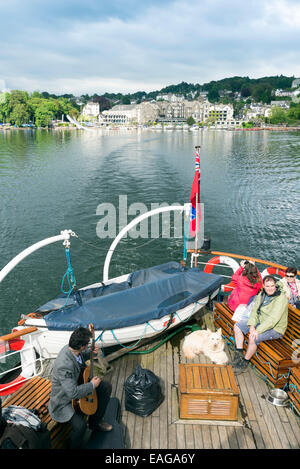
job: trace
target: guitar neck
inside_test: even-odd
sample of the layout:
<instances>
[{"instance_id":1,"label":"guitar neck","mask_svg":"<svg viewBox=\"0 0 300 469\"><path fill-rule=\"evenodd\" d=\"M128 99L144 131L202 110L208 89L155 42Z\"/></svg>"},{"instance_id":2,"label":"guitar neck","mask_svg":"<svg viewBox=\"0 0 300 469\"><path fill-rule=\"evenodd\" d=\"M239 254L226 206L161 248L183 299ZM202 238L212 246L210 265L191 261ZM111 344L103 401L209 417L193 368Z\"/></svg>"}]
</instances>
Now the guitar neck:
<instances>
[{"instance_id":1,"label":"guitar neck","mask_svg":"<svg viewBox=\"0 0 300 469\"><path fill-rule=\"evenodd\" d=\"M89 379L91 380L93 378L94 362L93 358L94 346L94 339L92 342L90 354L90 370Z\"/></svg>"},{"instance_id":2,"label":"guitar neck","mask_svg":"<svg viewBox=\"0 0 300 469\"><path fill-rule=\"evenodd\" d=\"M94 363L93 359L95 346L95 336L94 327L92 323L91 325L90 323L89 328L92 334L92 340L90 352L90 368L89 379L90 381L93 377Z\"/></svg>"}]
</instances>

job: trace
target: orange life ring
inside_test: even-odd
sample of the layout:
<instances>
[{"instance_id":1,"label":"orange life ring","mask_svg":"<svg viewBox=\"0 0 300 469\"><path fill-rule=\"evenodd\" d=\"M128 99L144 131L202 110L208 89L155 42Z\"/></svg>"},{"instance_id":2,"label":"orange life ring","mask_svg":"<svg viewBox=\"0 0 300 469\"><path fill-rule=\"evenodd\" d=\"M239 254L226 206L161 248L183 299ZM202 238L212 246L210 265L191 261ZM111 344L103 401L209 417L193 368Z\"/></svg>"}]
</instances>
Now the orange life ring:
<instances>
[{"instance_id":1,"label":"orange life ring","mask_svg":"<svg viewBox=\"0 0 300 469\"><path fill-rule=\"evenodd\" d=\"M205 266L204 271L204 272L208 273L212 273L212 271L215 265L221 264L225 264L230 266L234 273L240 267L238 263L232 258L227 256L217 256L210 259ZM224 292L231 292L235 286L235 283L232 281L225 285L222 285L221 290Z\"/></svg>"},{"instance_id":2,"label":"orange life ring","mask_svg":"<svg viewBox=\"0 0 300 469\"><path fill-rule=\"evenodd\" d=\"M267 275L280 275L281 277L285 277L285 271L281 270L283 269L272 267L267 267L261 274L262 278L263 278Z\"/></svg>"}]
</instances>

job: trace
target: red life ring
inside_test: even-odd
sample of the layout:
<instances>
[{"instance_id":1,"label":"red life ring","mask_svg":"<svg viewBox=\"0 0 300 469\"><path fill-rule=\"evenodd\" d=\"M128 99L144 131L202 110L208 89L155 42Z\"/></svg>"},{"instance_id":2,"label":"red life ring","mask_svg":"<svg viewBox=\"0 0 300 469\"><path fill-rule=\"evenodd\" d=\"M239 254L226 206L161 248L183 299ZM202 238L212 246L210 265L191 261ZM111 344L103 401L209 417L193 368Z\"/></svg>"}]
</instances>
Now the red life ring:
<instances>
[{"instance_id":1,"label":"red life ring","mask_svg":"<svg viewBox=\"0 0 300 469\"><path fill-rule=\"evenodd\" d=\"M6 396L15 392L22 387L25 382L28 378L24 377L21 372L16 378L9 382L0 384L0 396ZM2 343L0 347L0 354L7 352L6 345L7 342L9 346L9 350L14 351L18 351L22 349L25 344L25 341L19 338L15 338Z\"/></svg>"},{"instance_id":2,"label":"red life ring","mask_svg":"<svg viewBox=\"0 0 300 469\"><path fill-rule=\"evenodd\" d=\"M19 376L10 382L8 382L10 383L0 384L0 396L6 396L15 392L22 387L25 382L28 378L26 378L21 375L19 375Z\"/></svg>"},{"instance_id":3,"label":"red life ring","mask_svg":"<svg viewBox=\"0 0 300 469\"><path fill-rule=\"evenodd\" d=\"M281 277L285 277L285 271L281 270L283 269L272 267L267 267L261 274L262 278L263 278L267 275L280 275Z\"/></svg>"},{"instance_id":4,"label":"red life ring","mask_svg":"<svg viewBox=\"0 0 300 469\"><path fill-rule=\"evenodd\" d=\"M217 256L210 259L205 266L204 271L204 272L208 273L212 273L214 266L220 264L224 264L229 265L232 269L234 274L239 267L240 267L238 263L233 259L229 257L225 256ZM232 281L225 285L222 285L221 290L224 292L231 292L235 286L235 283Z\"/></svg>"}]
</instances>

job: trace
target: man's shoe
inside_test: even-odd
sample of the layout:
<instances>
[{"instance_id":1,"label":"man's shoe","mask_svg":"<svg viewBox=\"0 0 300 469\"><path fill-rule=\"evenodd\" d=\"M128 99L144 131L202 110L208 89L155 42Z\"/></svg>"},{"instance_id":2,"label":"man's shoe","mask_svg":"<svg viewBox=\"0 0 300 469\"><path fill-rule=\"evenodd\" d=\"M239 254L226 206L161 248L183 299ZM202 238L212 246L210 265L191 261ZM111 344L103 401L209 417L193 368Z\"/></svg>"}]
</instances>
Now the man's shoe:
<instances>
[{"instance_id":1,"label":"man's shoe","mask_svg":"<svg viewBox=\"0 0 300 469\"><path fill-rule=\"evenodd\" d=\"M228 363L230 364L229 365L235 366L235 364L239 362L242 357L243 359L243 352L241 351L235 351L235 353L232 361Z\"/></svg>"},{"instance_id":2,"label":"man's shoe","mask_svg":"<svg viewBox=\"0 0 300 469\"><path fill-rule=\"evenodd\" d=\"M113 426L107 422L106 422L102 420L99 423L94 426L90 427L91 430L94 431L108 432L112 430Z\"/></svg>"},{"instance_id":3,"label":"man's shoe","mask_svg":"<svg viewBox=\"0 0 300 469\"><path fill-rule=\"evenodd\" d=\"M233 368L234 373L237 374L237 375L247 371L249 365L249 361L244 359L242 356L235 364Z\"/></svg>"}]
</instances>

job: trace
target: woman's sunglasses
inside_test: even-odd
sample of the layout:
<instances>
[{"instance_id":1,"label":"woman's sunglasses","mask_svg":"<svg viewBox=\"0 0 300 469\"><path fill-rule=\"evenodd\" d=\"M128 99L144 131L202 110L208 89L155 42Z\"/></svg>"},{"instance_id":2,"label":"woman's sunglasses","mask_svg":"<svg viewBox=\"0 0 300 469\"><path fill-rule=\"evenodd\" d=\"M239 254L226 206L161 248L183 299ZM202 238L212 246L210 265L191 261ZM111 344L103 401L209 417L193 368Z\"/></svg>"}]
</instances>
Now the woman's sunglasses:
<instances>
[{"instance_id":1,"label":"woman's sunglasses","mask_svg":"<svg viewBox=\"0 0 300 469\"><path fill-rule=\"evenodd\" d=\"M293 278L296 276L293 274L286 274L285 276L288 278Z\"/></svg>"}]
</instances>

